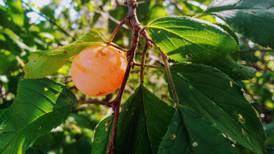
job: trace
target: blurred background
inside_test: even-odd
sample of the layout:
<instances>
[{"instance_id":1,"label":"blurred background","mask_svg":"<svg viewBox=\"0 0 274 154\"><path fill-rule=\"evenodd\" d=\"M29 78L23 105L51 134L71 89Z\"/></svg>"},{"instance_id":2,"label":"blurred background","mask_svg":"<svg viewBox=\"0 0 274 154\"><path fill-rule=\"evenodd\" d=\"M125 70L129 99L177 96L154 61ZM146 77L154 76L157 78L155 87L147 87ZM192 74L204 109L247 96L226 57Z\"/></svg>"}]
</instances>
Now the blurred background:
<instances>
[{"instance_id":1,"label":"blurred background","mask_svg":"<svg viewBox=\"0 0 274 154\"><path fill-rule=\"evenodd\" d=\"M107 39L121 19L126 15L127 9L124 5L123 0L0 0L0 110L9 106L12 102L16 94L16 87L18 82L24 75L23 68L28 59L29 53L41 50L47 50L71 43L82 35L91 30L95 30L102 33ZM94 129L98 122L111 113L109 109L101 106L89 104L98 99L110 100L112 95L102 98L93 98L87 97L80 93L74 88L69 75L70 63L64 66L55 74L48 77L68 86L76 95L79 101L73 112L63 124L52 130L50 134L42 137L26 152L30 154L41 153L60 153L71 154L82 153L80 154L90 153L92 147L91 143L94 135ZM241 35L237 34L241 50L238 54L239 60L242 64L254 67L257 71L256 76L250 80L238 81L239 85L245 90L245 96L256 108L263 122L268 137L267 142L274 145L274 125L273 121L274 99L274 51L270 49L263 49L259 46ZM183 16L196 16L203 12L212 0L139 0L138 12L138 16L142 24L146 24L154 18L173 15ZM145 85L151 90L160 98L168 101L168 93L167 84L164 78L163 71L159 69L150 68L145 70L146 75ZM115 43L126 49L129 45L131 33L128 27L124 26L115 39ZM134 91L138 84L139 80L139 68L134 68L126 89L124 100ZM156 52L150 49L146 64L157 65L160 60ZM221 20L211 16L203 16L202 19L214 23L223 24L225 23ZM141 48L137 55L137 62L140 58Z\"/></svg>"}]
</instances>

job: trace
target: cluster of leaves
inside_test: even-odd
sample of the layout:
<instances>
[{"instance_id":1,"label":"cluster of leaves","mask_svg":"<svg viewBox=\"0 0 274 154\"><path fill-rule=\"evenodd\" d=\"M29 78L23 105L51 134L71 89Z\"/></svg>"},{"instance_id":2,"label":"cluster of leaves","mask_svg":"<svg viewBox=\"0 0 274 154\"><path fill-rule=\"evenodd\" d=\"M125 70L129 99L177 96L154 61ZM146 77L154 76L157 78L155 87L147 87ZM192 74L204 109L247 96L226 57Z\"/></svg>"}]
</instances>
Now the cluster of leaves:
<instances>
[{"instance_id":1,"label":"cluster of leaves","mask_svg":"<svg viewBox=\"0 0 274 154\"><path fill-rule=\"evenodd\" d=\"M148 62L153 64L158 62L156 51L160 50L167 54L170 60L170 74L175 85L168 90L177 92L170 97L165 86L166 82L161 82L163 71L159 70L153 71L147 70L148 79L143 86L136 85L137 75L131 76L119 121L116 142L116 153L256 153L260 154L266 152L268 147L274 144L273 135L273 126L271 118L273 103L273 58L274 38L273 0L236 0L230 1L224 0L211 2L206 0L192 1L151 1L140 4L137 11L140 20L144 25L149 35L159 49L152 49ZM71 8L65 8L57 21L54 12L62 2L53 2L38 11L25 2L7 0L4 5L0 5L0 59L1 89L0 94L2 102L0 113L0 153L32 153L54 151L58 153L88 153L101 154L105 152L111 130L113 116L109 116L100 122L94 134L95 125L106 113L99 107L80 105L76 98L84 97L76 91L66 76L68 72L70 58L87 46L104 40L95 32L90 32L74 42L69 44L60 38L67 36L75 37L80 28L85 31L89 30L86 26L92 27L98 25L103 28L102 21L109 21L105 32L112 32L118 22L127 14L127 8L119 5L108 8L112 3L104 0L99 3L84 1L74 2ZM118 34L116 43L127 48L130 37L129 30L125 29ZM41 15L42 19L36 23L32 24L27 14L36 12ZM79 12L80 18L67 20L71 9ZM254 108L255 106L263 117L263 122L267 123L264 128ZM255 101L255 105L250 104L243 95L243 87L248 93L247 99ZM257 74L253 68L239 64L239 59L256 68ZM28 61L24 69L26 79L19 81L23 76L23 64ZM150 79L153 73L160 79L155 81ZM68 44L61 47L49 50L48 48L63 44ZM55 81L65 81L66 86L60 85ZM104 20L103 16L107 11L110 17ZM36 79L51 75L50 79ZM179 17L163 17L175 14ZM34 50L42 50L38 52L29 53ZM58 25L69 25L62 28ZM222 19L222 24L217 22Z\"/></svg>"}]
</instances>

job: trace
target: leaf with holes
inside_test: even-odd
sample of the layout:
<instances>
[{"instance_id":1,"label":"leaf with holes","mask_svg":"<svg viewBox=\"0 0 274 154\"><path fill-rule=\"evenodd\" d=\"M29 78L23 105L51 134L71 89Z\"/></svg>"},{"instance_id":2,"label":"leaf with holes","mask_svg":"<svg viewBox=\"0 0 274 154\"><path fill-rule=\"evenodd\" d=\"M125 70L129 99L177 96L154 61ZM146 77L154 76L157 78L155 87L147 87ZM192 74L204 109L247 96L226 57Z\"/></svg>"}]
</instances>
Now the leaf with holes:
<instances>
[{"instance_id":1,"label":"leaf with holes","mask_svg":"<svg viewBox=\"0 0 274 154\"><path fill-rule=\"evenodd\" d=\"M225 31L219 27L210 23L200 20L188 17L165 17L154 20L147 25L146 28L155 44L172 59L180 62L185 61L200 62L198 63L208 62L218 58L222 58L229 54L234 52L238 50L238 46L236 41Z\"/></svg>"},{"instance_id":2,"label":"leaf with holes","mask_svg":"<svg viewBox=\"0 0 274 154\"><path fill-rule=\"evenodd\" d=\"M120 116L118 124L118 128L116 144L116 153L156 153L162 137L164 136L173 113L173 109L159 99L153 94L143 87L139 87L133 95L127 101L123 110L120 114ZM101 122L96 130L92 153L97 154L101 154L105 153L105 149L107 144L110 131L111 127L112 116Z\"/></svg>"},{"instance_id":3,"label":"leaf with holes","mask_svg":"<svg viewBox=\"0 0 274 154\"><path fill-rule=\"evenodd\" d=\"M214 0L210 6L206 11L206 13L212 14L217 16L223 19L237 31L241 33L257 43L258 43L264 46L268 46L274 49L274 27L273 29L274 21L274 0L228 0Z\"/></svg>"},{"instance_id":4,"label":"leaf with holes","mask_svg":"<svg viewBox=\"0 0 274 154\"><path fill-rule=\"evenodd\" d=\"M192 64L188 65L184 64L176 64L171 67L172 76L175 83L176 90L181 104L189 106L194 109L215 126L215 128L231 138L239 144L258 154L263 153L263 145L265 137L264 134L263 129L258 116L252 106L246 100L237 84L230 79L227 75L216 69L209 66L204 65Z\"/></svg>"},{"instance_id":5,"label":"leaf with holes","mask_svg":"<svg viewBox=\"0 0 274 154\"><path fill-rule=\"evenodd\" d=\"M38 80L23 80L19 82L18 88L17 95L12 105L8 108L4 110L0 110L0 153L5 154L24 153L27 148L39 137L46 134L59 125L63 122L68 115L70 111L76 100L73 94L67 90L62 86L49 80L43 79Z\"/></svg>"}]
</instances>

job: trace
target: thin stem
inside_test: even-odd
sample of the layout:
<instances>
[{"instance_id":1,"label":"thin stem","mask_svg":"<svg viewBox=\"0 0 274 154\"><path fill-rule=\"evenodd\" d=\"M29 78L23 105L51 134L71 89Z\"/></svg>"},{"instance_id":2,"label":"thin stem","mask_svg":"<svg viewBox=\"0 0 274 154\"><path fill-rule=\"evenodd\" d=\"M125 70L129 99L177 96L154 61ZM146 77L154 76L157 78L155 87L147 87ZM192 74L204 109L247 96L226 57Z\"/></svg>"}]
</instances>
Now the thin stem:
<instances>
[{"instance_id":1,"label":"thin stem","mask_svg":"<svg viewBox=\"0 0 274 154\"><path fill-rule=\"evenodd\" d=\"M146 57L146 55L148 47L148 43L146 43L142 53L141 63L140 70L140 81L141 85L143 85L144 79L144 68Z\"/></svg>"},{"instance_id":2,"label":"thin stem","mask_svg":"<svg viewBox=\"0 0 274 154\"><path fill-rule=\"evenodd\" d=\"M104 12L100 10L95 10L95 12L100 14L103 15L107 16L109 19L118 25L120 24L120 21L115 18L107 13ZM125 25L121 26L126 29L130 29Z\"/></svg>"},{"instance_id":3,"label":"thin stem","mask_svg":"<svg viewBox=\"0 0 274 154\"><path fill-rule=\"evenodd\" d=\"M171 90L172 96L176 104L175 103L176 107L179 103L179 98L177 94L176 89L171 73L168 61L168 59L167 55L162 52L160 53L163 60L165 69L167 76L167 80L169 84Z\"/></svg>"},{"instance_id":4,"label":"thin stem","mask_svg":"<svg viewBox=\"0 0 274 154\"><path fill-rule=\"evenodd\" d=\"M201 13L197 14L191 17L196 18L200 18L206 15L205 13Z\"/></svg>"},{"instance_id":5,"label":"thin stem","mask_svg":"<svg viewBox=\"0 0 274 154\"><path fill-rule=\"evenodd\" d=\"M29 10L35 13L44 18L52 24L56 26L59 30L59 31L63 32L66 36L71 37L73 40L74 42L76 39L76 38L70 35L68 32L55 22L56 21L52 19L47 16L39 11L33 9L32 6L31 6L27 3L23 1L22 1L25 6L29 8Z\"/></svg>"},{"instance_id":6,"label":"thin stem","mask_svg":"<svg viewBox=\"0 0 274 154\"><path fill-rule=\"evenodd\" d=\"M174 6L177 11L181 14L184 15L184 12L182 8L180 7L179 6L177 1L174 2L172 1L169 3Z\"/></svg>"},{"instance_id":7,"label":"thin stem","mask_svg":"<svg viewBox=\"0 0 274 154\"><path fill-rule=\"evenodd\" d=\"M127 49L125 49L119 46L112 42L106 42L107 44L112 46L124 52L127 52Z\"/></svg>"},{"instance_id":8,"label":"thin stem","mask_svg":"<svg viewBox=\"0 0 274 154\"><path fill-rule=\"evenodd\" d=\"M159 69L163 69L164 67L156 65L152 65L144 64L144 67L151 68ZM134 63L134 66L139 66L140 68L142 64L138 63Z\"/></svg>"},{"instance_id":9,"label":"thin stem","mask_svg":"<svg viewBox=\"0 0 274 154\"><path fill-rule=\"evenodd\" d=\"M120 107L120 103L118 104L117 105L113 107L114 115L114 117L112 125L111 138L110 136L107 148L106 154L114 154L115 149L114 145L115 146L116 133L117 131L119 117Z\"/></svg>"},{"instance_id":10,"label":"thin stem","mask_svg":"<svg viewBox=\"0 0 274 154\"><path fill-rule=\"evenodd\" d=\"M86 99L88 100L83 99L78 101L81 103L79 104L92 104L103 105L109 107L111 107L107 101L103 101L96 99Z\"/></svg>"},{"instance_id":11,"label":"thin stem","mask_svg":"<svg viewBox=\"0 0 274 154\"><path fill-rule=\"evenodd\" d=\"M112 34L108 42L112 42L117 34L120 30L123 25L125 24L126 20L126 18L124 18L118 25L114 30L112 33Z\"/></svg>"}]
</instances>

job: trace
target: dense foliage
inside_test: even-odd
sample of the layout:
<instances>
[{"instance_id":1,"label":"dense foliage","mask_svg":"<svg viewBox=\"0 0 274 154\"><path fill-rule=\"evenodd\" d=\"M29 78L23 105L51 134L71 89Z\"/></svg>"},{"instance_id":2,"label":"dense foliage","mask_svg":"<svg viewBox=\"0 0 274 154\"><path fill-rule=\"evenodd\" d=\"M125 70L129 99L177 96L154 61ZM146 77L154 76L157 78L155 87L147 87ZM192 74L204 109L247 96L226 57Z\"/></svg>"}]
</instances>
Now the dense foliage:
<instances>
[{"instance_id":1,"label":"dense foliage","mask_svg":"<svg viewBox=\"0 0 274 154\"><path fill-rule=\"evenodd\" d=\"M158 153L162 154L193 153L257 153L274 153L274 122L272 118L274 113L274 0L138 0L137 16L143 28L150 40L141 34L136 55L132 55L136 62L130 73L123 95L114 144L115 153ZM38 153L91 154L105 154L110 143L116 114L115 106L103 103L114 100L120 91L101 97L86 96L75 88L70 76L71 59L84 49L102 42L108 42L116 28L128 14L128 3L117 0L0 0L0 154ZM122 50L127 49L131 52L132 42L137 40L135 35L131 35L135 28L127 22L119 30L112 43ZM143 69L142 64L143 59L145 64ZM144 70L144 82L142 76Z\"/></svg>"}]
</instances>

